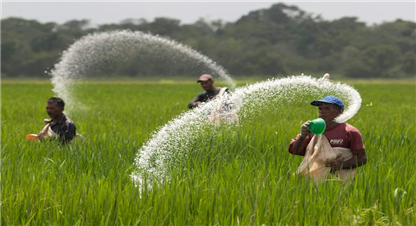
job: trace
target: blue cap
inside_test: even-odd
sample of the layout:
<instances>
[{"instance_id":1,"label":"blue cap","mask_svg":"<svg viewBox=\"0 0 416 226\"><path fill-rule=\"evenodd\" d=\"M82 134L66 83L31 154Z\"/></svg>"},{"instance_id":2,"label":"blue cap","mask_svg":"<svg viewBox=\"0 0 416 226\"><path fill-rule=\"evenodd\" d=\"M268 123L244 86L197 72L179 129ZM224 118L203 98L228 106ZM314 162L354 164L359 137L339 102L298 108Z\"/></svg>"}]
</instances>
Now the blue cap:
<instances>
[{"instance_id":1,"label":"blue cap","mask_svg":"<svg viewBox=\"0 0 416 226\"><path fill-rule=\"evenodd\" d=\"M315 100L311 102L311 105L315 106L319 106L322 103L334 104L335 105L342 109L344 109L344 105L342 101L337 97L329 95L320 100Z\"/></svg>"}]
</instances>

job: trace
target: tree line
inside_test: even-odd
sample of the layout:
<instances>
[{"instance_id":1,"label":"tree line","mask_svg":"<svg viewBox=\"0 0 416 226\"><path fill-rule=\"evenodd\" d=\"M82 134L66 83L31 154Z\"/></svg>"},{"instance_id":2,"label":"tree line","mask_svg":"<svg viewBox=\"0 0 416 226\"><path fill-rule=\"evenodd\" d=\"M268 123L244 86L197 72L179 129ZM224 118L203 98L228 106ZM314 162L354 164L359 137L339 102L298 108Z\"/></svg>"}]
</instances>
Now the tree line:
<instances>
[{"instance_id":1,"label":"tree line","mask_svg":"<svg viewBox=\"0 0 416 226\"><path fill-rule=\"evenodd\" d=\"M89 20L71 20L61 24L51 22L47 23L11 17L1 20L2 35L1 40L1 49L2 77L48 77L47 72L58 62L62 52L81 37L91 33L127 29L133 31L140 31L169 38L186 45L202 53L221 65L233 76L284 76L301 73L312 74L327 72L353 78L403 78L416 77L416 22L399 20L369 26L354 17L345 17L336 20L328 21L295 7L279 3L267 9L256 10L251 12L234 22L225 22L221 20L208 21L201 19L192 24L181 24L180 20L160 17L150 21L143 19L127 19L119 23L99 25L93 28ZM124 76L140 76L140 70L124 70ZM158 74L157 65L147 65L151 68L155 68L154 74Z\"/></svg>"}]
</instances>

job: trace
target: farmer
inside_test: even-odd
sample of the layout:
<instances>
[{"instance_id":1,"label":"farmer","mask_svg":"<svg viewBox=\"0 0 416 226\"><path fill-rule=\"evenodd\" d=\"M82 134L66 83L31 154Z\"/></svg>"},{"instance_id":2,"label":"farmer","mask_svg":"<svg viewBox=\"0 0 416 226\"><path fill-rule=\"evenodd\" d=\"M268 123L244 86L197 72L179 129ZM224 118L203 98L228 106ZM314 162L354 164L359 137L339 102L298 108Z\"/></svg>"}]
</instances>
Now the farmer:
<instances>
[{"instance_id":1,"label":"farmer","mask_svg":"<svg viewBox=\"0 0 416 226\"><path fill-rule=\"evenodd\" d=\"M226 92L226 93L230 93L230 92L227 87L222 88L214 86L214 81L211 75L206 74L202 74L197 81L197 83L201 83L202 88L206 91L200 93L188 104L188 108L191 109L199 106L201 103L210 101L216 97L221 95Z\"/></svg>"},{"instance_id":2,"label":"farmer","mask_svg":"<svg viewBox=\"0 0 416 226\"><path fill-rule=\"evenodd\" d=\"M69 143L76 135L76 127L73 121L69 118L65 116L63 112L65 105L64 101L60 98L56 97L52 97L48 99L46 107L46 111L50 118L50 119L44 119L45 125L44 129L37 134L38 139L42 140L48 137L52 138L57 137L60 142L64 144Z\"/></svg>"},{"instance_id":3,"label":"farmer","mask_svg":"<svg viewBox=\"0 0 416 226\"><path fill-rule=\"evenodd\" d=\"M355 176L355 168L366 164L367 160L365 149L361 134L358 129L347 123L339 123L333 120L343 113L344 108L344 104L338 97L332 96L327 96L323 98L324 99L312 101L310 105L318 106L319 118L322 118L326 124L326 129L322 135L313 135L309 129L309 121L305 122L301 127L300 132L291 142L289 148L289 152L292 154L308 157L307 163L311 165L311 161L319 155L318 153L312 153L320 149L324 149L327 144L327 156L331 155L333 159L329 158L324 163L326 168L330 168L330 172L333 174L345 170L350 172L353 171ZM322 142L317 142L318 138L322 138ZM349 156L343 158L341 156ZM313 143L313 145L308 144Z\"/></svg>"}]
</instances>

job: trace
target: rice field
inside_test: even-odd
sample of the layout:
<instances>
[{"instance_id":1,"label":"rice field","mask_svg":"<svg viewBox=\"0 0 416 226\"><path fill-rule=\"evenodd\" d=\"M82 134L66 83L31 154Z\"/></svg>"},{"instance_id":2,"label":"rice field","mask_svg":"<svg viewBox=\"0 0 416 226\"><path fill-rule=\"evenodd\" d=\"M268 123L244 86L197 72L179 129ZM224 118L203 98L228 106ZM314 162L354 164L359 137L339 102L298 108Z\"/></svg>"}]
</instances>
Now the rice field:
<instances>
[{"instance_id":1,"label":"rice field","mask_svg":"<svg viewBox=\"0 0 416 226\"><path fill-rule=\"evenodd\" d=\"M50 82L1 81L1 225L413 225L416 220L415 200L416 194L416 82L380 82L362 81L350 84L361 94L362 106L358 113L347 122L361 130L367 151L368 163L358 169L357 176L353 184L332 180L319 184L298 177L295 172L301 161L302 157L290 155L287 150L291 139L297 135L303 122L317 117L317 109L300 101L291 105L273 103L241 121L238 125L209 127L197 137L193 137L192 150L177 163L169 166L169 173L161 184L150 180L150 186L139 186L130 178L136 167L134 160L140 147L149 140L153 133L159 128L188 110L186 105L196 94L202 91L198 84L185 82L110 82L90 82L79 84L76 90L79 105L73 107L67 115L75 121L78 131L87 139L83 142L76 139L71 146L58 146L55 142L32 143L25 140L25 135L38 132L43 126L43 119L48 117L45 111L46 100L53 95Z\"/></svg>"}]
</instances>

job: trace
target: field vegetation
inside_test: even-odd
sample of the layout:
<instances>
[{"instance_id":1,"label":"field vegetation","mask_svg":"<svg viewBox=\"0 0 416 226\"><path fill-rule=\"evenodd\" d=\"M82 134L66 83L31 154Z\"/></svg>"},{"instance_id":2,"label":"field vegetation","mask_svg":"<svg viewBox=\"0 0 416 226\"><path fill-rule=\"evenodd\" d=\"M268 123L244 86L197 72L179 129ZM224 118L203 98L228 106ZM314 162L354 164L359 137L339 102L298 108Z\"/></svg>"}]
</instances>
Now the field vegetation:
<instances>
[{"instance_id":1,"label":"field vegetation","mask_svg":"<svg viewBox=\"0 0 416 226\"><path fill-rule=\"evenodd\" d=\"M76 90L77 106L68 107L67 115L75 121L78 131L87 139L83 142L76 139L71 146L59 146L54 142L31 143L25 140L25 135L38 132L43 126L46 100L53 95L50 82L36 82L2 81L1 88L1 225L413 225L416 220L415 204L416 190L416 127L416 83L412 82L365 82L351 83L361 95L363 103L360 110L349 122L361 131L367 151L368 163L359 168L355 182L349 185L333 179L317 185L294 174L303 158L290 155L287 150L290 140L297 135L302 122L318 117L316 108L296 102L290 106L274 103L233 126L219 126L207 127L206 133L196 139L191 152L180 160L180 164L172 165L164 183L153 182L150 186L137 187L130 177L135 168L134 160L140 147L147 141L156 130L188 109L187 104L201 89L196 83L156 82L152 83L128 82L91 82L79 84Z\"/></svg>"}]
</instances>

